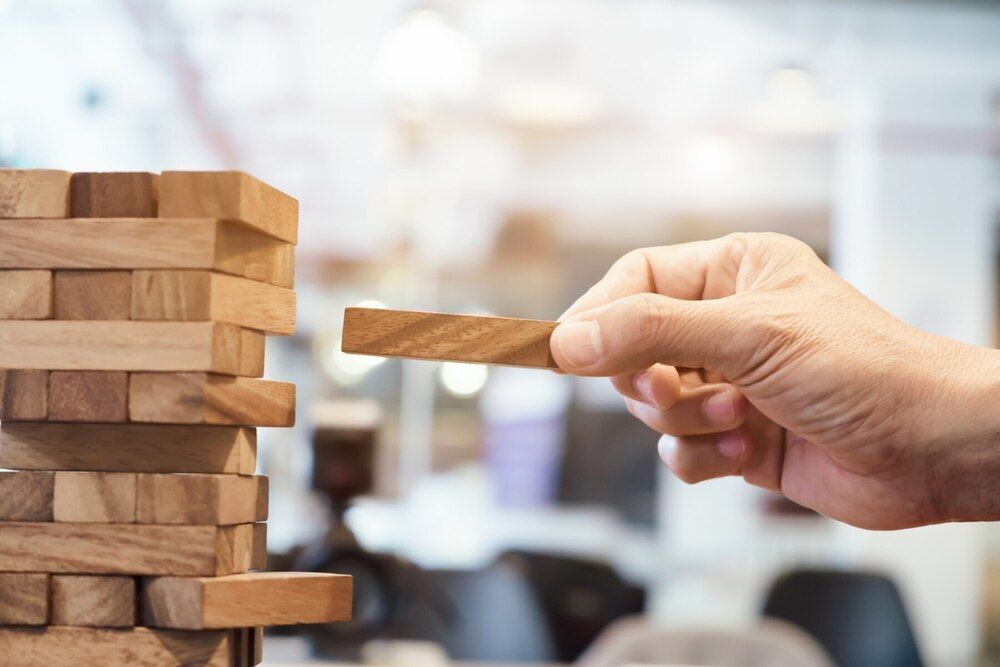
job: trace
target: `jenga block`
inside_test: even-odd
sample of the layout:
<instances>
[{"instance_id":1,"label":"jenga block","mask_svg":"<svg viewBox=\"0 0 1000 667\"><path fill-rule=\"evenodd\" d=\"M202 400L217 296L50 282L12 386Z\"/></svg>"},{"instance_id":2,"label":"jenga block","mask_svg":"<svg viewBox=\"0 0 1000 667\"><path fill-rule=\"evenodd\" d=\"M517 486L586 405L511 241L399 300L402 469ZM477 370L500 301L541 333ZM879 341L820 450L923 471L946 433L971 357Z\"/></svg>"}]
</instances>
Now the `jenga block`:
<instances>
[{"instance_id":1,"label":"jenga block","mask_svg":"<svg viewBox=\"0 0 1000 667\"><path fill-rule=\"evenodd\" d=\"M0 367L22 369L134 371L207 371L236 375L263 372L263 348L253 336L247 336L243 332L263 337L261 333L240 329L233 324L206 322L123 322L42 320L38 321L0 321Z\"/></svg>"},{"instance_id":2,"label":"jenga block","mask_svg":"<svg viewBox=\"0 0 1000 667\"><path fill-rule=\"evenodd\" d=\"M58 575L53 575L51 582L51 624L59 626L121 627L134 627L136 619L137 595L136 579L128 576Z\"/></svg>"},{"instance_id":3,"label":"jenga block","mask_svg":"<svg viewBox=\"0 0 1000 667\"><path fill-rule=\"evenodd\" d=\"M146 626L182 629L209 629L254 625L269 626L346 621L351 618L352 600L352 577L348 575L317 573L262 572L214 578L186 578L166 577L143 580L141 597L141 623Z\"/></svg>"},{"instance_id":4,"label":"jenga block","mask_svg":"<svg viewBox=\"0 0 1000 667\"><path fill-rule=\"evenodd\" d=\"M49 621L49 575L36 573L0 573L0 625L46 625ZM6 665L6 656L3 661Z\"/></svg>"},{"instance_id":5,"label":"jenga block","mask_svg":"<svg viewBox=\"0 0 1000 667\"><path fill-rule=\"evenodd\" d=\"M254 429L216 426L139 425L125 424L120 425L13 422L0 424L0 467L24 470L64 470L122 472L171 472L252 474L256 466L256 434Z\"/></svg>"},{"instance_id":6,"label":"jenga block","mask_svg":"<svg viewBox=\"0 0 1000 667\"><path fill-rule=\"evenodd\" d=\"M54 474L50 472L24 471L0 471L0 521L48 522L53 520L54 485Z\"/></svg>"},{"instance_id":7,"label":"jenga block","mask_svg":"<svg viewBox=\"0 0 1000 667\"><path fill-rule=\"evenodd\" d=\"M263 521L267 520L268 479L262 476L175 474L139 474L138 479L136 509L136 519L137 523L204 525L227 525Z\"/></svg>"},{"instance_id":8,"label":"jenga block","mask_svg":"<svg viewBox=\"0 0 1000 667\"><path fill-rule=\"evenodd\" d=\"M41 169L0 169L0 218L69 218L70 188L70 173L65 171Z\"/></svg>"},{"instance_id":9,"label":"jenga block","mask_svg":"<svg viewBox=\"0 0 1000 667\"><path fill-rule=\"evenodd\" d=\"M53 317L53 281L52 272L43 270L10 270L0 272L0 319L47 319Z\"/></svg>"},{"instance_id":10,"label":"jenga block","mask_svg":"<svg viewBox=\"0 0 1000 667\"><path fill-rule=\"evenodd\" d=\"M95 628L52 625L42 628L0 628L0 645L4 650L4 667L78 667L82 665L120 665L125 664L149 667L233 667L236 651L233 630L200 631L156 630L142 627L126 628Z\"/></svg>"},{"instance_id":11,"label":"jenga block","mask_svg":"<svg viewBox=\"0 0 1000 667\"><path fill-rule=\"evenodd\" d=\"M129 416L133 422L266 426L293 426L295 419L295 384L247 378L238 378L202 373L132 373L129 384Z\"/></svg>"},{"instance_id":12,"label":"jenga block","mask_svg":"<svg viewBox=\"0 0 1000 667\"><path fill-rule=\"evenodd\" d=\"M128 374L120 371L52 371L49 376L48 404L48 418L52 421L81 422L99 422L110 423L127 421L128 413Z\"/></svg>"},{"instance_id":13,"label":"jenga block","mask_svg":"<svg viewBox=\"0 0 1000 667\"><path fill-rule=\"evenodd\" d=\"M262 556L253 552L260 546L258 536L265 524L246 524L234 526L167 526L132 524L111 524L31 523L11 522L0 525L0 571L17 572L47 572L51 573L194 576L216 576L246 572L256 567Z\"/></svg>"},{"instance_id":14,"label":"jenga block","mask_svg":"<svg viewBox=\"0 0 1000 667\"><path fill-rule=\"evenodd\" d=\"M250 664L255 666L261 664L263 661L263 640L264 636L263 627L251 628L252 631L250 637L251 642L250 649L250 654L251 660Z\"/></svg>"},{"instance_id":15,"label":"jenga block","mask_svg":"<svg viewBox=\"0 0 1000 667\"><path fill-rule=\"evenodd\" d=\"M265 352L266 341L265 336L262 332L249 329L240 329L240 354L239 375L249 377L259 378L264 374Z\"/></svg>"},{"instance_id":16,"label":"jenga block","mask_svg":"<svg viewBox=\"0 0 1000 667\"><path fill-rule=\"evenodd\" d=\"M139 320L207 321L231 322L247 328L285 335L293 334L295 330L296 297L292 290L225 274L191 270L185 271L134 271L133 278L131 318Z\"/></svg>"},{"instance_id":17,"label":"jenga block","mask_svg":"<svg viewBox=\"0 0 1000 667\"><path fill-rule=\"evenodd\" d=\"M130 218L98 219L89 218L65 220L0 220L0 269L203 269L214 270L288 288L294 284L294 246L246 227L240 223L205 219L152 219Z\"/></svg>"},{"instance_id":18,"label":"jenga block","mask_svg":"<svg viewBox=\"0 0 1000 667\"><path fill-rule=\"evenodd\" d=\"M82 172L71 175L71 218L141 218L157 216L158 188L158 175L146 172Z\"/></svg>"},{"instance_id":19,"label":"jenga block","mask_svg":"<svg viewBox=\"0 0 1000 667\"><path fill-rule=\"evenodd\" d=\"M55 272L54 283L54 318L60 320L126 320L130 318L132 278L130 271L102 271L70 270Z\"/></svg>"},{"instance_id":20,"label":"jenga block","mask_svg":"<svg viewBox=\"0 0 1000 667\"><path fill-rule=\"evenodd\" d=\"M74 472L57 472L55 478L53 509L53 520L57 522L82 523L133 523L136 518L136 499L137 481L135 473Z\"/></svg>"},{"instance_id":21,"label":"jenga block","mask_svg":"<svg viewBox=\"0 0 1000 667\"><path fill-rule=\"evenodd\" d=\"M48 372L41 370L0 370L0 421L45 420L48 414Z\"/></svg>"},{"instance_id":22,"label":"jenga block","mask_svg":"<svg viewBox=\"0 0 1000 667\"><path fill-rule=\"evenodd\" d=\"M298 204L297 200L245 173L236 171L203 172L164 171L161 177L161 190L160 213L161 217L192 217L237 220L270 235L293 244L297 242Z\"/></svg>"},{"instance_id":23,"label":"jenga block","mask_svg":"<svg viewBox=\"0 0 1000 667\"><path fill-rule=\"evenodd\" d=\"M267 566L267 527L266 523L253 523L249 532L250 550L250 562L248 570L264 570ZM248 533L236 533L237 538Z\"/></svg>"}]
</instances>

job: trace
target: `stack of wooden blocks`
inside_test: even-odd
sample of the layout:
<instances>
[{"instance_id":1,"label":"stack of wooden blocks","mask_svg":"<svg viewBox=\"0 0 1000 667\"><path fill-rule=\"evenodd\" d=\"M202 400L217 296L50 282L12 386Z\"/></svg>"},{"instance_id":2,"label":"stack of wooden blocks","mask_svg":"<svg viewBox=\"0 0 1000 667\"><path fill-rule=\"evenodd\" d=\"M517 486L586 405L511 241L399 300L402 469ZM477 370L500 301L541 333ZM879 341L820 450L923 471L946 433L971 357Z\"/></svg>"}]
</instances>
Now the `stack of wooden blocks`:
<instances>
[{"instance_id":1,"label":"stack of wooden blocks","mask_svg":"<svg viewBox=\"0 0 1000 667\"><path fill-rule=\"evenodd\" d=\"M5 665L248 665L260 662L261 626L348 620L351 606L351 577L330 574L250 572L266 567L267 478L256 475L256 426L291 426L294 420L295 385L263 380L264 333L292 334L295 321L293 282L298 205L294 199L241 172L80 173L46 170L0 170L0 441L0 489L0 662Z\"/></svg>"}]
</instances>

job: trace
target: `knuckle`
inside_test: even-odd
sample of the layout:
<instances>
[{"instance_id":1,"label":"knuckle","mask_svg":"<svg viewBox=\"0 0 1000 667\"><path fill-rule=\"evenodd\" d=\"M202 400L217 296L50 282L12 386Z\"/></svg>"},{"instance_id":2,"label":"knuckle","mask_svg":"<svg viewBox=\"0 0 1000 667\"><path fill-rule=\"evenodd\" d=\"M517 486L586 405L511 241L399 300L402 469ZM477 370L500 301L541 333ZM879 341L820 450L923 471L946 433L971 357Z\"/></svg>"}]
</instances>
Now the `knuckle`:
<instances>
[{"instance_id":1,"label":"knuckle","mask_svg":"<svg viewBox=\"0 0 1000 667\"><path fill-rule=\"evenodd\" d=\"M661 339L664 329L664 322L666 315L658 300L652 295L645 294L634 297L633 309L634 337L633 344L645 348L652 347Z\"/></svg>"}]
</instances>

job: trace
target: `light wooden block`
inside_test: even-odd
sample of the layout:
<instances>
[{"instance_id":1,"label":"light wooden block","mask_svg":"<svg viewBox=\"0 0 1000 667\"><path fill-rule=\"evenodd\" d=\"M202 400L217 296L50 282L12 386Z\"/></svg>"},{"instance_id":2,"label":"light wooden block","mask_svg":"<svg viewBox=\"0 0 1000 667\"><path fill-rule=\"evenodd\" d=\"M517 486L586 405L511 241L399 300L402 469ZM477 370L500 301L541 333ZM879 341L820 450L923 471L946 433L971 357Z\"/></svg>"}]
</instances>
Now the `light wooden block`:
<instances>
[{"instance_id":1,"label":"light wooden block","mask_svg":"<svg viewBox=\"0 0 1000 667\"><path fill-rule=\"evenodd\" d=\"M164 171L161 178L160 216L165 217L195 217L237 220L270 235L293 244L297 242L298 212L297 200L257 179L240 171L202 172Z\"/></svg>"},{"instance_id":2,"label":"light wooden block","mask_svg":"<svg viewBox=\"0 0 1000 667\"><path fill-rule=\"evenodd\" d=\"M54 474L50 472L26 471L0 471L0 521L45 522L53 520L54 485Z\"/></svg>"},{"instance_id":3,"label":"light wooden block","mask_svg":"<svg viewBox=\"0 0 1000 667\"><path fill-rule=\"evenodd\" d=\"M67 220L0 220L0 269L204 269L218 271L288 288L294 285L294 246L244 226L240 223L205 219L88 218Z\"/></svg>"},{"instance_id":4,"label":"light wooden block","mask_svg":"<svg viewBox=\"0 0 1000 667\"><path fill-rule=\"evenodd\" d=\"M136 521L140 523L161 524L210 525L226 525L266 521L268 512L268 479L262 476L225 475L159 474L139 474L138 479L136 509Z\"/></svg>"},{"instance_id":5,"label":"light wooden block","mask_svg":"<svg viewBox=\"0 0 1000 667\"><path fill-rule=\"evenodd\" d=\"M549 340L557 323L548 321L361 308L347 308L345 312L342 350L348 353L524 367L557 369L549 348Z\"/></svg>"},{"instance_id":6,"label":"light wooden block","mask_svg":"<svg viewBox=\"0 0 1000 667\"><path fill-rule=\"evenodd\" d=\"M9 270L0 272L0 319L47 319L53 317L53 281L52 272L43 270Z\"/></svg>"},{"instance_id":7,"label":"light wooden block","mask_svg":"<svg viewBox=\"0 0 1000 667\"><path fill-rule=\"evenodd\" d=\"M127 421L128 415L128 374L120 371L51 371L49 375L48 404L48 420L53 421L78 422L99 422L110 423Z\"/></svg>"},{"instance_id":8,"label":"light wooden block","mask_svg":"<svg viewBox=\"0 0 1000 667\"><path fill-rule=\"evenodd\" d=\"M295 425L295 385L290 383L198 373L132 373L129 384L129 416L133 422L233 425L285 427Z\"/></svg>"},{"instance_id":9,"label":"light wooden block","mask_svg":"<svg viewBox=\"0 0 1000 667\"><path fill-rule=\"evenodd\" d=\"M158 175L145 172L81 172L71 175L71 218L109 218L156 217L158 208Z\"/></svg>"},{"instance_id":10,"label":"light wooden block","mask_svg":"<svg viewBox=\"0 0 1000 667\"><path fill-rule=\"evenodd\" d=\"M134 271L133 276L131 318L138 320L204 321L229 322L247 328L289 336L295 332L296 297L292 290L221 273L190 271Z\"/></svg>"},{"instance_id":11,"label":"light wooden block","mask_svg":"<svg viewBox=\"0 0 1000 667\"><path fill-rule=\"evenodd\" d=\"M115 627L130 627L136 624L137 592L136 579L128 576L55 575L51 578L51 624L59 626Z\"/></svg>"},{"instance_id":12,"label":"light wooden block","mask_svg":"<svg viewBox=\"0 0 1000 667\"><path fill-rule=\"evenodd\" d=\"M335 574L274 572L270 573L254 573L214 578L179 578L171 577L147 579L142 584L141 605L142 624L151 627L186 629L210 629L253 625L270 626L336 622L350 620L352 607L352 576Z\"/></svg>"},{"instance_id":13,"label":"light wooden block","mask_svg":"<svg viewBox=\"0 0 1000 667\"><path fill-rule=\"evenodd\" d=\"M71 270L54 272L54 318L60 320L128 320L130 316L132 280L131 271L102 271Z\"/></svg>"},{"instance_id":14,"label":"light wooden block","mask_svg":"<svg viewBox=\"0 0 1000 667\"><path fill-rule=\"evenodd\" d=\"M136 503L137 481L135 473L122 473L65 471L56 473L55 480L53 506L53 520L57 522L80 523L131 523L136 521Z\"/></svg>"},{"instance_id":15,"label":"light wooden block","mask_svg":"<svg viewBox=\"0 0 1000 667\"><path fill-rule=\"evenodd\" d=\"M207 322L153 322L61 321L54 320L26 321L0 321L0 368L66 370L143 371L205 371L236 375L263 372L263 348L251 334L263 337L261 333L241 329L232 324Z\"/></svg>"},{"instance_id":16,"label":"light wooden block","mask_svg":"<svg viewBox=\"0 0 1000 667\"><path fill-rule=\"evenodd\" d=\"M22 470L49 470L127 472L164 472L252 474L256 466L256 433L254 429L216 426L67 424L63 423L5 422L0 425L0 467Z\"/></svg>"},{"instance_id":17,"label":"light wooden block","mask_svg":"<svg viewBox=\"0 0 1000 667\"><path fill-rule=\"evenodd\" d=\"M48 414L48 372L41 370L0 370L0 421L45 420Z\"/></svg>"},{"instance_id":18,"label":"light wooden block","mask_svg":"<svg viewBox=\"0 0 1000 667\"><path fill-rule=\"evenodd\" d=\"M140 627L128 628L94 628L52 625L44 628L0 628L0 645L4 650L4 667L79 667L83 665L133 665L149 667L233 667L237 650L234 630L202 631L158 630Z\"/></svg>"},{"instance_id":19,"label":"light wooden block","mask_svg":"<svg viewBox=\"0 0 1000 667\"><path fill-rule=\"evenodd\" d=\"M234 526L168 526L133 524L110 524L34 523L10 522L0 525L0 571L15 572L47 572L57 574L100 574L198 576L218 576L245 572L258 567L262 559L266 562L266 554L254 553L260 546L259 535L266 530L263 524L246 524Z\"/></svg>"},{"instance_id":20,"label":"light wooden block","mask_svg":"<svg viewBox=\"0 0 1000 667\"><path fill-rule=\"evenodd\" d=\"M49 621L49 575L40 573L5 573L0 573L0 625L46 625ZM7 665L5 656L2 661Z\"/></svg>"},{"instance_id":21,"label":"light wooden block","mask_svg":"<svg viewBox=\"0 0 1000 667\"><path fill-rule=\"evenodd\" d=\"M70 210L70 173L65 171L42 169L0 169L0 218L68 218Z\"/></svg>"}]
</instances>

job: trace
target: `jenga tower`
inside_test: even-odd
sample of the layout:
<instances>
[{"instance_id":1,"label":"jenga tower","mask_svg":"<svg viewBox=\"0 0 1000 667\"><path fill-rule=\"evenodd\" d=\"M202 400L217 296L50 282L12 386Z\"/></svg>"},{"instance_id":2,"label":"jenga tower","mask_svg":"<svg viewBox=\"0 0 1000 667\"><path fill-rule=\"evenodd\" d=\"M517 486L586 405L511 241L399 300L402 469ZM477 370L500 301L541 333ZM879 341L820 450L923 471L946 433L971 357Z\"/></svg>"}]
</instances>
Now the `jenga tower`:
<instances>
[{"instance_id":1,"label":"jenga tower","mask_svg":"<svg viewBox=\"0 0 1000 667\"><path fill-rule=\"evenodd\" d=\"M351 608L351 579L347 576L309 573L255 573L266 561L267 478L256 475L256 426L292 426L296 391L292 384L263 380L264 333L292 334L295 320L293 281L298 205L294 199L241 172L75 173L47 170L0 170L0 466L13 472L0 472L0 663L7 665L251 665L260 662L261 626L348 620Z\"/></svg>"}]
</instances>

